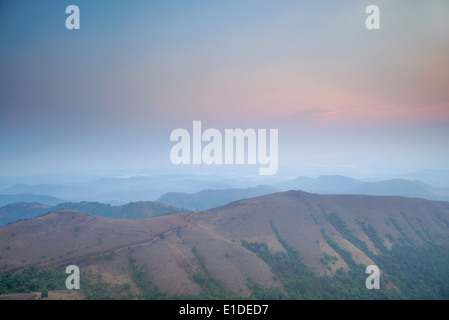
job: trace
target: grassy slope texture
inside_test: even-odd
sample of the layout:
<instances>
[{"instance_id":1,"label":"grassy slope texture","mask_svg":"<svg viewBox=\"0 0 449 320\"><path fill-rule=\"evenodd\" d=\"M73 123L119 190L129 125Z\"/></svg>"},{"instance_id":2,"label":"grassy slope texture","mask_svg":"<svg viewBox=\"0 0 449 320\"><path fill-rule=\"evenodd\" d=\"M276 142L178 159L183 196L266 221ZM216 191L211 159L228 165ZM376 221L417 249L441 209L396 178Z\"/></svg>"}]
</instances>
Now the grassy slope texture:
<instances>
[{"instance_id":1,"label":"grassy slope texture","mask_svg":"<svg viewBox=\"0 0 449 320\"><path fill-rule=\"evenodd\" d=\"M181 212L143 219L111 219L93 216L71 210L60 210L29 220L15 222L0 228L0 294L7 298L11 293L48 291L49 296L66 292L59 276L68 264L78 264L81 274L81 290L72 298L103 299L168 299L191 298L329 299L449 299L449 203L399 197L348 195L319 195L296 191L287 191L239 201L209 210ZM380 290L369 290L365 287L366 265L376 264L381 270ZM30 271L38 265L42 276L30 286L19 277L26 276L30 279ZM48 274L48 281L42 281L43 275Z\"/></svg>"}]
</instances>

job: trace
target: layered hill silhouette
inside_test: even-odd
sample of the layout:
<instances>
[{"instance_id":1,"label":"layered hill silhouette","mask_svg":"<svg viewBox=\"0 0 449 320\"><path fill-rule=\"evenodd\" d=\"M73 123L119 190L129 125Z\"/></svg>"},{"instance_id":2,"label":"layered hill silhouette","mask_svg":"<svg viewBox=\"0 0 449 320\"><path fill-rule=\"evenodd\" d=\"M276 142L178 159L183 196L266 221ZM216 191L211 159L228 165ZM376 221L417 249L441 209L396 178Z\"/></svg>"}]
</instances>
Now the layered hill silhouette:
<instances>
[{"instance_id":1,"label":"layered hill silhouette","mask_svg":"<svg viewBox=\"0 0 449 320\"><path fill-rule=\"evenodd\" d=\"M278 192L279 190L273 187L260 185L253 188L242 188L220 189L207 189L193 194L178 192L173 192L167 193L158 198L156 201L192 210L201 210L213 208L222 205L239 200L255 197L272 193Z\"/></svg>"},{"instance_id":2,"label":"layered hill silhouette","mask_svg":"<svg viewBox=\"0 0 449 320\"><path fill-rule=\"evenodd\" d=\"M102 298L91 283L104 286L114 298L132 297L149 298L185 296L205 298L236 297L271 298L379 298L418 297L424 287L428 297L448 298L447 285L440 278L448 277L449 217L449 203L401 197L346 195L320 195L297 191L288 191L237 201L209 210L179 212L156 217L137 219L111 219L90 215L74 210L60 209L32 219L14 222L0 228L0 263L3 272L19 272L28 265L56 268L70 264L78 265L86 282L83 293L86 298ZM365 288L365 275L363 266L378 264L382 273L382 290L370 291ZM421 279L416 284L409 284L414 279Z\"/></svg>"},{"instance_id":3,"label":"layered hill silhouette","mask_svg":"<svg viewBox=\"0 0 449 320\"><path fill-rule=\"evenodd\" d=\"M317 178L301 177L293 180L277 183L272 186L266 185L262 185L250 188L209 189L194 193L176 192L170 192L163 195L156 200L157 201L192 210L204 210L223 205L230 202L277 192L281 191L294 190L299 189L306 192L324 194L347 194L368 195L401 196L415 198L421 198L431 200L441 200L445 201L449 200L449 190L444 188L436 188L417 180L413 181L402 179L395 179L372 182L368 182L342 176L321 176Z\"/></svg>"},{"instance_id":4,"label":"layered hill silhouette","mask_svg":"<svg viewBox=\"0 0 449 320\"><path fill-rule=\"evenodd\" d=\"M449 201L449 189L445 188L440 188L432 186L417 180L394 179L369 182L337 175L321 176L316 178L302 177L289 181L281 182L274 185L278 189L285 191L292 189L299 189L307 192L323 194L358 194L373 195L400 196L433 200Z\"/></svg>"},{"instance_id":5,"label":"layered hill silhouette","mask_svg":"<svg viewBox=\"0 0 449 320\"><path fill-rule=\"evenodd\" d=\"M59 209L71 209L80 211L84 213L102 217L122 219L129 218L144 218L162 215L173 212L182 211L179 207L172 206L157 202L145 201L132 202L125 205L115 206L107 204L95 202L66 202L53 206L49 206L36 203L21 202L4 206L0 208L0 226L22 219L30 219L51 211Z\"/></svg>"},{"instance_id":6,"label":"layered hill silhouette","mask_svg":"<svg viewBox=\"0 0 449 320\"><path fill-rule=\"evenodd\" d=\"M35 202L51 206L67 201L76 202L82 201L108 203L118 205L145 200L167 202L158 199L165 199L174 205L193 209L207 209L233 201L280 191L300 190L312 193L327 194L362 194L415 197L433 200L449 201L449 189L430 185L418 180L397 179L374 181L365 181L337 175L331 175L312 178L302 176L295 179L274 182L273 180L250 180L243 177L224 177L213 180L208 176L188 175L156 175L152 176L138 176L126 178L108 178L73 184L15 184L0 190L0 207L9 204L20 202Z\"/></svg>"},{"instance_id":7,"label":"layered hill silhouette","mask_svg":"<svg viewBox=\"0 0 449 320\"><path fill-rule=\"evenodd\" d=\"M197 192L206 189L222 189L235 187L234 182L230 183L226 181L214 181L207 177L203 177L195 175L160 174L162 175L142 176L136 176L124 178L106 178L90 181L75 183L61 183L55 184L51 183L43 184L14 184L0 190L0 193L7 195L15 195L26 194L39 195L43 194L74 202L87 201L96 201L106 203L122 204L130 202L137 202L143 200L153 200L168 192ZM8 204L18 202L37 202L50 205L54 205L63 202L49 203L37 200L29 200L22 199L11 202L3 203Z\"/></svg>"},{"instance_id":8,"label":"layered hill silhouette","mask_svg":"<svg viewBox=\"0 0 449 320\"><path fill-rule=\"evenodd\" d=\"M49 206L57 205L58 204L64 202L62 199L51 196L46 195L34 194L0 194L0 207L11 204L22 202L34 202Z\"/></svg>"},{"instance_id":9,"label":"layered hill silhouette","mask_svg":"<svg viewBox=\"0 0 449 320\"><path fill-rule=\"evenodd\" d=\"M23 219L31 219L38 216L43 214L49 211L51 211L50 206L34 202L20 202L13 204L9 204L0 208L0 226L5 225L12 222Z\"/></svg>"}]
</instances>

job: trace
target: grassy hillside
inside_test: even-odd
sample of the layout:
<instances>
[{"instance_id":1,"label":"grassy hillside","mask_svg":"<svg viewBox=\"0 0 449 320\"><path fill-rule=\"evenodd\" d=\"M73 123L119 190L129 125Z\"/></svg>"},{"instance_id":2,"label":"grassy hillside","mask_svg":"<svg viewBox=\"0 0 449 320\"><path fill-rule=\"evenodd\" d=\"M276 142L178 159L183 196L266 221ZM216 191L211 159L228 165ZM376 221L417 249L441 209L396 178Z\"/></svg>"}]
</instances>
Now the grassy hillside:
<instances>
[{"instance_id":1,"label":"grassy hillside","mask_svg":"<svg viewBox=\"0 0 449 320\"><path fill-rule=\"evenodd\" d=\"M281 299L449 299L449 257L449 203L399 197L332 195L319 195L296 191L289 191L234 202L211 210L183 212L139 220L127 219L117 220L91 216L68 210L57 211L34 219L10 224L0 228L0 267L3 272L21 272L26 265L34 264L44 268L74 263L79 266L85 283L84 296L91 299L116 298L168 299L181 298L246 298ZM368 290L365 286L365 267L374 263L381 269L381 290Z\"/></svg>"}]
</instances>

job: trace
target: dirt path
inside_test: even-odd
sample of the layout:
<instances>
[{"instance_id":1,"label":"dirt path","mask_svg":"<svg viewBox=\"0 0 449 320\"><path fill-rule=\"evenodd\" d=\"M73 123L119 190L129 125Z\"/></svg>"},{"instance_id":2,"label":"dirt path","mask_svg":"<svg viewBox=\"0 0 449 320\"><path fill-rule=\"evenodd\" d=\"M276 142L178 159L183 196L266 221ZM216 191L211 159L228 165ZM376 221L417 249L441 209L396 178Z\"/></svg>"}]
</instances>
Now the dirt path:
<instances>
[{"instance_id":1,"label":"dirt path","mask_svg":"<svg viewBox=\"0 0 449 320\"><path fill-rule=\"evenodd\" d=\"M127 244L119 247L101 250L97 251L99 252L90 253L89 256L94 257L98 255L106 254L112 252L117 253L124 250L129 248L133 248L150 244L156 240L162 235L167 235L179 229L180 231L185 230L191 228L191 224L188 220L201 211L192 211L184 218L185 226L181 227L177 226L169 229L165 231L154 236L148 240L143 240L145 241L127 243ZM60 264L70 261L71 262L75 258L71 257L71 258L59 260L58 259L57 264ZM42 264L42 266L53 266L57 263L52 263Z\"/></svg>"},{"instance_id":2,"label":"dirt path","mask_svg":"<svg viewBox=\"0 0 449 320\"><path fill-rule=\"evenodd\" d=\"M189 229L191 227L191 223L189 221L190 218L197 213L199 212L197 211L192 211L189 215L184 218L184 220L186 224L185 226L181 228L178 226L179 227L174 227L167 230L154 236L154 237L147 241L131 245L127 245L112 251L116 253L119 252L128 248L133 248L135 247L148 245L152 243L154 241L161 237L161 235L165 236L177 230L181 230L180 231Z\"/></svg>"}]
</instances>

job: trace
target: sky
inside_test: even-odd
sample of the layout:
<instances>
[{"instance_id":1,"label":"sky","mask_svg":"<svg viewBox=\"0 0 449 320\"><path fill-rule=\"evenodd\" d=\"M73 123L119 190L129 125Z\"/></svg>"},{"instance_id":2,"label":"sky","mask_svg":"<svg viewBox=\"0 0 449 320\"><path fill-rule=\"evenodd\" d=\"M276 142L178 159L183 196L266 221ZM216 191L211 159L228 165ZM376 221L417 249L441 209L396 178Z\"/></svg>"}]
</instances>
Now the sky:
<instances>
[{"instance_id":1,"label":"sky","mask_svg":"<svg viewBox=\"0 0 449 320\"><path fill-rule=\"evenodd\" d=\"M170 133L178 127L192 131L192 121L201 120L204 128L259 128L279 130L279 175L289 176L331 174L343 174L355 177L394 177L407 173L429 171L449 173L449 18L449 2L445 0L415 1L406 0L376 1L344 0L340 1L260 0L122 1L2 0L0 7L0 176L55 175L73 174L88 175L107 175L140 174L163 170L167 172L192 171L188 165L175 166L170 161ZM380 8L380 30L367 30L365 8L373 3ZM67 30L65 7L73 4L80 8L80 30ZM248 174L257 175L259 165L249 169ZM207 172L210 167L197 165L198 172ZM223 167L224 171L238 170L236 166Z\"/></svg>"}]
</instances>

